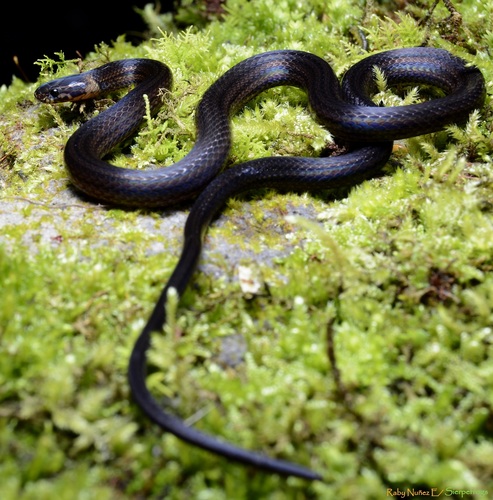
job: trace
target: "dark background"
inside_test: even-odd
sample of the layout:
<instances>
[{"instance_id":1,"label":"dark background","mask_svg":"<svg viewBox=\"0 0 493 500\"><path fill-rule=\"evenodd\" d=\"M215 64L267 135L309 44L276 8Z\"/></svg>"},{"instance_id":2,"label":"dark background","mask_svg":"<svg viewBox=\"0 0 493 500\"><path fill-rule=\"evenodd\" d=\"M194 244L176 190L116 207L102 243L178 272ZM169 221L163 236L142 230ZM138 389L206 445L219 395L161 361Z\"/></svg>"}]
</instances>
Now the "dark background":
<instances>
[{"instance_id":1,"label":"dark background","mask_svg":"<svg viewBox=\"0 0 493 500\"><path fill-rule=\"evenodd\" d=\"M63 52L68 59L77 58L77 51L83 56L94 49L94 46L102 42L110 43L120 35L125 34L128 41L136 44L143 39L139 34L145 32L146 26L139 14L133 8L143 9L150 0L122 0L117 3L93 2L66 0L51 0L32 3L18 2L9 3L9 9L3 9L2 26L0 30L0 84L10 84L14 75L27 81L35 81L39 73L39 67L33 64L36 60L47 56L54 57L55 52ZM165 12L172 10L173 0L162 0L160 11ZM14 56L18 58L20 70L13 60Z\"/></svg>"}]
</instances>

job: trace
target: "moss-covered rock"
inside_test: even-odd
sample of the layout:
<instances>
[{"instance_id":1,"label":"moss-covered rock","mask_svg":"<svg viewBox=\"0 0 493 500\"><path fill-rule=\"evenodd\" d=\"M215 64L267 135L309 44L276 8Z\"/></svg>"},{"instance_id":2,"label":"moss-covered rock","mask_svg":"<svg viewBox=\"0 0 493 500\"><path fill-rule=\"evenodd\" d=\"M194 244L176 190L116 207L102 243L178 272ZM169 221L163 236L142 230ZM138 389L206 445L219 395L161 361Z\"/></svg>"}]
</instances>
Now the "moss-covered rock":
<instances>
[{"instance_id":1,"label":"moss-covered rock","mask_svg":"<svg viewBox=\"0 0 493 500\"><path fill-rule=\"evenodd\" d=\"M165 211L127 211L95 205L70 188L62 157L63 145L82 120L111 103L99 101L95 108L65 105L52 108L34 101L35 86L18 80L0 90L0 286L0 495L2 500L100 498L382 498L406 490L462 496L454 490L493 490L493 196L491 106L489 94L484 109L472 115L467 127L401 142L384 175L344 193L305 195L268 193L232 201L208 234L201 267L162 336L155 335L150 361L154 368L148 382L157 398L196 426L245 447L304 464L322 473L324 481L310 484L294 478L285 479L251 470L187 445L149 423L130 401L125 374L130 350L178 256L187 207ZM311 51L327 59L339 74L370 51L424 44L445 48L482 68L487 83L492 81L492 1L438 4L435 9L409 4L400 11L390 2L364 7L357 1L230 0L223 19L169 34L155 32L155 37L134 48L122 38L99 48L84 61L66 61L62 55L41 61L42 81L118 59L137 56L161 59L173 69L175 86L158 116L147 123L130 148L115 153L114 163L143 169L148 163L170 164L184 156L194 144L193 110L206 88L227 69L244 58L266 50L286 47ZM232 163L273 154L319 155L331 137L311 118L303 92L282 87L263 93L234 118ZM154 15L152 26L171 26L173 19ZM253 290L242 285L245 267L255 283ZM386 90L381 99L393 99Z\"/></svg>"}]
</instances>

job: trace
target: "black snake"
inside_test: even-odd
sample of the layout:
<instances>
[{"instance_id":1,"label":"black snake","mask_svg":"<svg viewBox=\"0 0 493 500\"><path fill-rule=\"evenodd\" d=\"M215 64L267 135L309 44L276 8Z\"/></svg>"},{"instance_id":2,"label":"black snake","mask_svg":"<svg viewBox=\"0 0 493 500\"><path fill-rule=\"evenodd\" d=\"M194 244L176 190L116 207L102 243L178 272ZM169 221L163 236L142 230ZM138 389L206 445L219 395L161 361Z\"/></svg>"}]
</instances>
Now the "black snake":
<instances>
[{"instance_id":1,"label":"black snake","mask_svg":"<svg viewBox=\"0 0 493 500\"><path fill-rule=\"evenodd\" d=\"M239 462L284 475L292 475L310 479L321 479L320 475L304 467L245 450L189 427L179 418L164 412L146 387L146 356L152 332L161 332L165 319L165 302L170 287L182 295L196 267L201 251L203 236L210 222L230 196L256 187L270 187L298 190L318 190L361 181L379 171L391 154L393 140L435 132L452 123L464 123L472 110L482 107L485 95L485 83L480 71L444 50L420 47L387 51L368 57L348 69L340 85L330 66L321 58L311 53L289 50L267 52L244 60L225 73L206 91L196 110L197 137L194 147L184 159L169 167L143 171L119 168L102 160L113 148L138 130L146 112L145 94L152 114L161 106L163 89L170 89L172 78L167 66L155 60L135 59L112 62L88 72L59 79L40 86L34 93L39 100L50 103L91 98L114 89L136 84L135 88L117 103L80 127L69 139L65 148L65 159L73 184L91 197L113 204L141 207L163 207L187 200L195 199L186 223L182 254L145 327L135 344L129 364L129 380L134 400L150 418L162 428L191 443ZM339 140L345 141L349 153L329 158L271 157L248 161L220 173L227 161L231 143L230 116L263 90L279 85L291 85L306 89L310 106L317 118ZM426 84L441 89L445 95L419 104L397 107L377 107L370 98L376 91L374 72L376 66L383 72L389 85L408 84Z\"/></svg>"}]
</instances>

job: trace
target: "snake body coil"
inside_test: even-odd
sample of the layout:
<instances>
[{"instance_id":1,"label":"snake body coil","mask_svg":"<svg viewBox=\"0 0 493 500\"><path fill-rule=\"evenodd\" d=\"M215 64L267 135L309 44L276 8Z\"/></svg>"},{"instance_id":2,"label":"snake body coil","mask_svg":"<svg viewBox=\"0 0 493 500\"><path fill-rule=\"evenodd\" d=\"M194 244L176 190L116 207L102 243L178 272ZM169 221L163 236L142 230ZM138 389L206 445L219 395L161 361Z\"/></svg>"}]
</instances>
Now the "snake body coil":
<instances>
[{"instance_id":1,"label":"snake body coil","mask_svg":"<svg viewBox=\"0 0 493 500\"><path fill-rule=\"evenodd\" d=\"M376 173L390 156L393 140L437 131L452 123L464 123L472 110L480 108L484 100L485 84L480 71L441 49L412 48L392 50L368 57L348 70L341 86L329 65L322 59L310 53L289 50L268 52L249 58L230 69L205 92L196 112L197 136L195 146L185 158L170 167L144 171L129 170L108 164L102 158L118 144L136 132L146 112L143 94L147 95L151 113L155 113L161 104L161 92L171 86L170 70L158 61L139 59L110 63L89 72L60 79L43 85L36 90L35 96L45 103L84 99L132 84L137 86L117 103L80 127L68 141L65 150L65 159L73 184L88 195L102 201L120 205L161 207L196 198L186 222L182 254L145 327L135 344L129 364L129 381L135 401L150 418L162 428L191 443L234 460L284 475L292 475L310 479L320 479L320 475L304 467L239 448L189 427L180 419L164 412L154 399L146 386L146 356L152 332L161 331L165 321L165 305L168 292L172 287L182 296L200 257L203 236L211 220L230 196L257 187L278 187L300 190L316 190L359 181ZM292 85L305 89L313 112L335 137L350 143L350 153L331 158L273 157L254 160L238 165L219 174L227 161L231 143L229 117L249 100L264 90L279 85ZM415 105L396 107L376 107L370 97L375 91L374 66L382 70L389 84L425 84L443 89L445 96Z\"/></svg>"}]
</instances>

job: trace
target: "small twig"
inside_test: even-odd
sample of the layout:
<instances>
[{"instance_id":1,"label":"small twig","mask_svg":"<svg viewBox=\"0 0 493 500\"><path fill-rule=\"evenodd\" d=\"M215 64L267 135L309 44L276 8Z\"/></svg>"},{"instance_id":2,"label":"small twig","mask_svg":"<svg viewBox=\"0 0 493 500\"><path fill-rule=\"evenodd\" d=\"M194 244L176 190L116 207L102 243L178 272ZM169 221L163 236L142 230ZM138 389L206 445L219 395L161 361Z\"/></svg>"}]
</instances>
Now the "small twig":
<instances>
[{"instance_id":1,"label":"small twig","mask_svg":"<svg viewBox=\"0 0 493 500\"><path fill-rule=\"evenodd\" d=\"M427 26L434 11L438 4L438 2L441 0L435 0L435 1L428 11L425 17L418 21L418 25L423 25Z\"/></svg>"},{"instance_id":2,"label":"small twig","mask_svg":"<svg viewBox=\"0 0 493 500\"><path fill-rule=\"evenodd\" d=\"M13 56L13 61L15 65L22 77L25 82L30 83L31 83L31 80L26 73L20 64L19 57L16 55Z\"/></svg>"},{"instance_id":3,"label":"small twig","mask_svg":"<svg viewBox=\"0 0 493 500\"><path fill-rule=\"evenodd\" d=\"M27 203L49 209L55 209L78 208L87 209L91 210L102 209L106 210L110 206L104 205L96 205L92 204L84 205L73 203L54 205L29 199L24 197L15 196L10 198L3 198L7 201L10 200L23 201Z\"/></svg>"},{"instance_id":4,"label":"small twig","mask_svg":"<svg viewBox=\"0 0 493 500\"><path fill-rule=\"evenodd\" d=\"M462 16L453 4L451 0L443 0L444 5L450 14L446 20L439 23L441 25L448 23L452 24L453 30L445 37L452 40L458 39L458 30L463 24ZM428 40L431 21L432 16L440 0L435 0L433 4L428 11L425 17L418 22L418 24L426 27L427 32L424 43Z\"/></svg>"},{"instance_id":5,"label":"small twig","mask_svg":"<svg viewBox=\"0 0 493 500\"><path fill-rule=\"evenodd\" d=\"M334 325L340 318L340 304L339 297L343 290L342 277L338 287L337 295L334 301L336 312L334 317L330 318L326 325L327 347L327 355L330 363L332 376L336 387L336 392L339 399L346 405L348 404L348 394L345 386L342 380L341 373L338 364L335 349L335 336Z\"/></svg>"},{"instance_id":6,"label":"small twig","mask_svg":"<svg viewBox=\"0 0 493 500\"><path fill-rule=\"evenodd\" d=\"M341 373L338 367L337 362L335 351L334 332L334 325L335 319L331 318L327 324L326 333L327 331L327 353L331 368L332 375L336 386L336 389L339 395L342 395L343 391L343 386L341 378Z\"/></svg>"}]
</instances>

